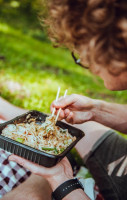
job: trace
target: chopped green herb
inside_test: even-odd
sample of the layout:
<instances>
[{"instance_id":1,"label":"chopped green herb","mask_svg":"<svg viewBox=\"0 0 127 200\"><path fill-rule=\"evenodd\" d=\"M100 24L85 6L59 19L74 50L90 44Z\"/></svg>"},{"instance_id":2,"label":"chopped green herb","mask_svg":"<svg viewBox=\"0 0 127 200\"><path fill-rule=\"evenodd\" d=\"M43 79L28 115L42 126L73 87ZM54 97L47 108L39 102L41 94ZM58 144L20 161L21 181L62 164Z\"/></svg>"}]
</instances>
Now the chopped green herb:
<instances>
[{"instance_id":1,"label":"chopped green herb","mask_svg":"<svg viewBox=\"0 0 127 200\"><path fill-rule=\"evenodd\" d=\"M42 150L46 150L51 151L55 150L55 148L49 147L42 147Z\"/></svg>"},{"instance_id":2,"label":"chopped green herb","mask_svg":"<svg viewBox=\"0 0 127 200\"><path fill-rule=\"evenodd\" d=\"M22 143L24 143L25 139L21 138L17 138L16 141Z\"/></svg>"},{"instance_id":3,"label":"chopped green herb","mask_svg":"<svg viewBox=\"0 0 127 200\"><path fill-rule=\"evenodd\" d=\"M54 149L56 154L58 154L58 151L56 147Z\"/></svg>"},{"instance_id":4,"label":"chopped green herb","mask_svg":"<svg viewBox=\"0 0 127 200\"><path fill-rule=\"evenodd\" d=\"M61 148L60 151L61 154L65 149L66 148Z\"/></svg>"},{"instance_id":5,"label":"chopped green herb","mask_svg":"<svg viewBox=\"0 0 127 200\"><path fill-rule=\"evenodd\" d=\"M47 127L46 131L48 134L51 129L49 128L48 128Z\"/></svg>"}]
</instances>

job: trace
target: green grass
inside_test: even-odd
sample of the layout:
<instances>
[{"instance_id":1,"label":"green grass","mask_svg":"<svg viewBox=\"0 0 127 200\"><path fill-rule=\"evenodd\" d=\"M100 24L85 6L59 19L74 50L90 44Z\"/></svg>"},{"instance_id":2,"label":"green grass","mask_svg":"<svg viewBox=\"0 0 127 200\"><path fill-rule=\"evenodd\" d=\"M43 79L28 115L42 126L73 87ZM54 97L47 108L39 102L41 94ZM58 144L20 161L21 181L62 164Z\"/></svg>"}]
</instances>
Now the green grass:
<instances>
[{"instance_id":1,"label":"green grass","mask_svg":"<svg viewBox=\"0 0 127 200\"><path fill-rule=\"evenodd\" d=\"M3 97L7 99L14 104L28 109L36 109L45 112L49 112L49 108L51 103L55 98L58 86L61 86L61 95L63 95L65 89L68 88L68 94L75 93L81 94L89 96L93 98L98 98L103 99L109 101L116 102L125 103L127 99L126 91L114 92L109 91L103 86L103 82L98 78L92 75L86 70L82 69L74 64L69 52L64 49L57 49L53 48L49 42L43 42L34 38L28 34L24 33L19 29L14 28L5 23L0 23L0 55L6 57L0 61L0 92ZM11 91L10 86L13 82L20 84L20 89L18 90Z\"/></svg>"}]
</instances>

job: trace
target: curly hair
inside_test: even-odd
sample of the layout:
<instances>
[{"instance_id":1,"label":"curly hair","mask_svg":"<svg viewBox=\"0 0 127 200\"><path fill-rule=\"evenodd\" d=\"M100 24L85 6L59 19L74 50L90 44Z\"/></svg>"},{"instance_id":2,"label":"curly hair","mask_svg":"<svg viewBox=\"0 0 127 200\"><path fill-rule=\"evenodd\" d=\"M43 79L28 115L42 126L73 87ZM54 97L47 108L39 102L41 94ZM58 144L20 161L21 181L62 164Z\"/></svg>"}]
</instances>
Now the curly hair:
<instances>
[{"instance_id":1,"label":"curly hair","mask_svg":"<svg viewBox=\"0 0 127 200\"><path fill-rule=\"evenodd\" d=\"M89 64L91 71L97 71L99 66L107 68L109 72L115 75L119 74L123 71L127 70L127 0L47 0L48 8L49 11L48 16L46 23L48 27L50 37L53 42L59 45L65 46L75 52L79 54L82 62Z\"/></svg>"}]
</instances>

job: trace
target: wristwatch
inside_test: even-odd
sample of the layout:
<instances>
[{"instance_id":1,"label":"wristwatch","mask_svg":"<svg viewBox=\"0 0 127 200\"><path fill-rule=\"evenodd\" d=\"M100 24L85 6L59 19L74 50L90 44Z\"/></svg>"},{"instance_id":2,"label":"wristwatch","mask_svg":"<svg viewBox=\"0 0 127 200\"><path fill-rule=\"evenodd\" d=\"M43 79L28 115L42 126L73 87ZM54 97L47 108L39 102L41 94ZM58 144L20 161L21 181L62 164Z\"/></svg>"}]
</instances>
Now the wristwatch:
<instances>
[{"instance_id":1,"label":"wristwatch","mask_svg":"<svg viewBox=\"0 0 127 200\"><path fill-rule=\"evenodd\" d=\"M67 195L73 191L73 190L80 189L84 190L84 188L81 182L76 178L75 179L71 179L65 182L59 186L58 186L54 192L52 192L52 200L61 200Z\"/></svg>"}]
</instances>

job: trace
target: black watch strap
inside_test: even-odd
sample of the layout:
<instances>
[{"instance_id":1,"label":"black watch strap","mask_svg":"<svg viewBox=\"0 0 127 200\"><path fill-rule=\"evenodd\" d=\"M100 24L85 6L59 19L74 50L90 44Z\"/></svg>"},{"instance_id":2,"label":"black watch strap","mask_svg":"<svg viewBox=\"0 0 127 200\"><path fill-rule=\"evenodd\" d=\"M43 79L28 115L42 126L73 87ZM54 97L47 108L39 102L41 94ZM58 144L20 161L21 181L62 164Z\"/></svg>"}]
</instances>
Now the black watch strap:
<instances>
[{"instance_id":1,"label":"black watch strap","mask_svg":"<svg viewBox=\"0 0 127 200\"><path fill-rule=\"evenodd\" d=\"M52 199L55 200L61 200L67 195L73 191L73 190L80 189L84 190L84 189L80 181L76 178L77 179L71 179L65 182L58 187L52 194Z\"/></svg>"}]
</instances>

